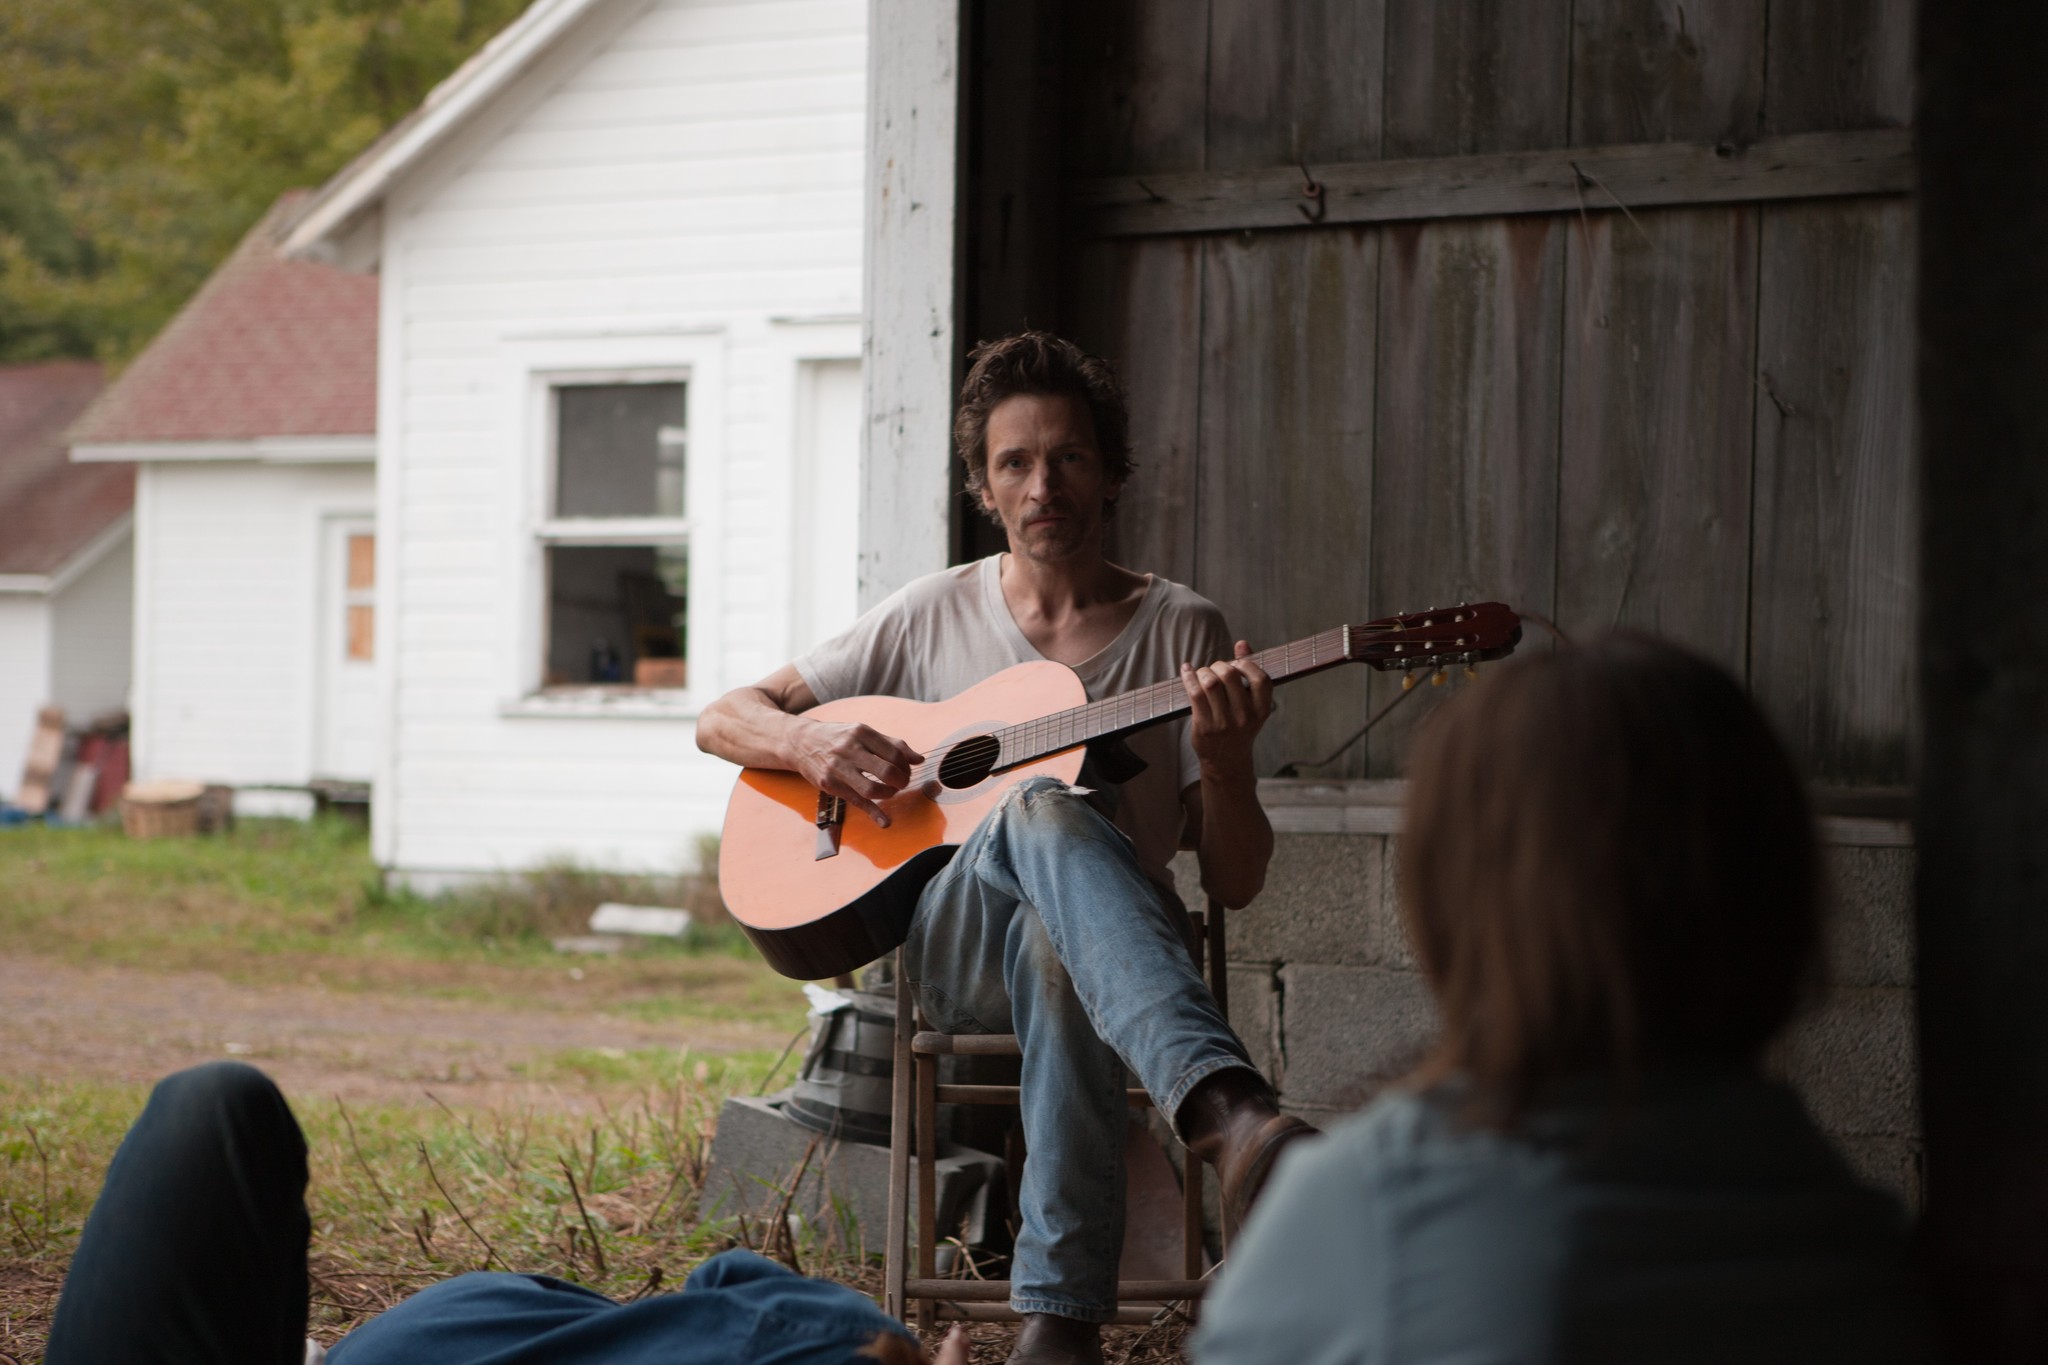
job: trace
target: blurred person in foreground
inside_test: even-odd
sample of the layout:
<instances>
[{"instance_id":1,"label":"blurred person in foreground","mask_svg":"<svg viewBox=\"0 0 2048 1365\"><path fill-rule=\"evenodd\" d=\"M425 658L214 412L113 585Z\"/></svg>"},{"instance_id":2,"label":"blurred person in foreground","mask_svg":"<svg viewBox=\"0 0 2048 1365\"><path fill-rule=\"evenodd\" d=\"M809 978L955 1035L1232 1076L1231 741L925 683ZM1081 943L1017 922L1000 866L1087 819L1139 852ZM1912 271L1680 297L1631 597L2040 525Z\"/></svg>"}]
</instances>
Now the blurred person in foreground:
<instances>
[{"instance_id":1,"label":"blurred person in foreground","mask_svg":"<svg viewBox=\"0 0 2048 1365\"><path fill-rule=\"evenodd\" d=\"M328 1351L308 1339L310 1222L304 1200L308 1177L306 1141L281 1092L263 1072L239 1062L212 1062L161 1080L116 1153L68 1271L47 1344L47 1365L455 1365L927 1365L909 1330L853 1288L803 1276L747 1250L727 1250L695 1268L681 1290L619 1303L583 1286L541 1275L475 1272L432 1284L354 1329ZM957 1328L940 1348L934 1365L969 1365L966 1337Z\"/></svg>"},{"instance_id":2,"label":"blurred person in foreground","mask_svg":"<svg viewBox=\"0 0 2048 1365\"><path fill-rule=\"evenodd\" d=\"M1761 1058L1817 981L1820 881L1809 813L1793 766L1754 706L1726 674L1672 645L1618 635L1510 665L1448 705L1421 734L1413 758L1400 868L1403 914L1442 1020L1439 1043L1418 1070L1320 1143L1289 1154L1222 1271L1193 1347L1201 1364L1369 1362L1917 1362L1933 1359L1931 1318L1908 1260L1907 1224L1896 1201L1858 1182L1787 1086L1764 1075Z\"/></svg>"}]
</instances>

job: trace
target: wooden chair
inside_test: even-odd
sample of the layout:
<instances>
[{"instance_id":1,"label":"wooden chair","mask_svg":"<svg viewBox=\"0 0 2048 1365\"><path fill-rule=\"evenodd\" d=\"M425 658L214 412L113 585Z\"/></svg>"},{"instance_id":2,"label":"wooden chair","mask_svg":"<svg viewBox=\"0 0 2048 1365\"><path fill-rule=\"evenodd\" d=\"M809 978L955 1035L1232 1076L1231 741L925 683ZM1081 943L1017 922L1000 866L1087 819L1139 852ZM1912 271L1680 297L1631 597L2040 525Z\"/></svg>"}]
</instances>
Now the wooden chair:
<instances>
[{"instance_id":1,"label":"wooden chair","mask_svg":"<svg viewBox=\"0 0 2048 1365\"><path fill-rule=\"evenodd\" d=\"M937 1278L936 1165L938 1158L937 1107L941 1103L1018 1105L1019 1086L938 1083L939 1059L944 1056L1021 1056L1015 1035L951 1034L930 1030L908 987L900 948L896 960L896 1012L888 1206L885 1251L885 1311L926 1331L936 1320L1011 1321L1019 1317L1009 1306L1010 1282ZM1182 1207L1183 1280L1119 1281L1117 1323L1151 1322L1163 1304L1200 1298L1208 1284L1203 1277L1203 1166L1190 1156L1184 1163ZM1212 899L1204 912L1189 912L1194 929L1190 946L1222 1009L1228 1009L1223 906ZM913 1183L915 1187L916 1274L909 1274ZM1154 1102L1143 1089L1128 1091L1130 1105L1145 1108Z\"/></svg>"}]
</instances>

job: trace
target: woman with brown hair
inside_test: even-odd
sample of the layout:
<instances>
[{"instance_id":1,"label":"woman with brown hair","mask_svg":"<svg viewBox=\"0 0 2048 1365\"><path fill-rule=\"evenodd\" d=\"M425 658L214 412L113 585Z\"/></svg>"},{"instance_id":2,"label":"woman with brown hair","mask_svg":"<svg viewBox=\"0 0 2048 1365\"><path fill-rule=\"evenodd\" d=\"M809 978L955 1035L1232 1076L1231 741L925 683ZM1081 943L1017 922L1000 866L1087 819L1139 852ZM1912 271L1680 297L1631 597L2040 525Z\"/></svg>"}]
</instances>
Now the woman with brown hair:
<instances>
[{"instance_id":1,"label":"woman with brown hair","mask_svg":"<svg viewBox=\"0 0 2048 1365\"><path fill-rule=\"evenodd\" d=\"M1412 1075L1326 1139L1290 1155L1229 1258L1195 1344L1201 1362L1361 1362L1924 1361L1933 1355L1924 1301L1908 1266L1905 1220L1894 1200L1857 1182L1785 1085L1764 1076L1761 1056L1815 982L1820 933L1817 859L1802 788L1785 753L1743 691L1721 671L1672 645L1618 634L1506 667L1434 716L1415 747L1400 867L1404 918L1441 1014L1439 1043Z\"/></svg>"}]
</instances>

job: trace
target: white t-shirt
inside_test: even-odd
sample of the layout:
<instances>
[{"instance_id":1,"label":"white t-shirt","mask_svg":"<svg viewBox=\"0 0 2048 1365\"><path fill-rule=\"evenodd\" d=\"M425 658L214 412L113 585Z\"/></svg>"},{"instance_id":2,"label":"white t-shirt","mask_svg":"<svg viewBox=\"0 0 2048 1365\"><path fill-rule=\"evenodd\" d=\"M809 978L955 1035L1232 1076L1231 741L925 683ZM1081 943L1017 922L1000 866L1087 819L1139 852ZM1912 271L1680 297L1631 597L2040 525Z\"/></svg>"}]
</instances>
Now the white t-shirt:
<instances>
[{"instance_id":1,"label":"white t-shirt","mask_svg":"<svg viewBox=\"0 0 2048 1365\"><path fill-rule=\"evenodd\" d=\"M796 661L794 666L820 703L859 695L885 695L926 702L946 700L1006 667L1043 659L1014 621L1001 591L1000 554L916 579L872 609L844 633ZM1187 587L1148 574L1148 585L1131 620L1111 643L1075 668L1091 701L1177 678L1181 662L1201 664L1231 657L1232 639L1219 608ZM1181 791L1200 780L1185 717L1128 735L1129 749L1147 765L1144 771L1120 785L1113 821L1132 841L1141 869L1164 885L1173 883L1168 867L1182 832Z\"/></svg>"}]
</instances>

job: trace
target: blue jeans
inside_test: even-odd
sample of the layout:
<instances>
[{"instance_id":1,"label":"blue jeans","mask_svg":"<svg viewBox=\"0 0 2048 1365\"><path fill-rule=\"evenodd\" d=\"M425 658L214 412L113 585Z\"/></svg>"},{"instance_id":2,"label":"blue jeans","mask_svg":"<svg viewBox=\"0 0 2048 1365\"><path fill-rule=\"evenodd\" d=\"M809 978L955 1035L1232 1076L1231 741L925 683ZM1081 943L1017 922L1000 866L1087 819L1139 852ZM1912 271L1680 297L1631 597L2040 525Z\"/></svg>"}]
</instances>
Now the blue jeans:
<instances>
[{"instance_id":1,"label":"blue jeans","mask_svg":"<svg viewBox=\"0 0 2048 1365\"><path fill-rule=\"evenodd\" d=\"M429 1286L349 1333L329 1354L329 1365L703 1365L851 1365L859 1351L881 1334L905 1330L864 1296L839 1284L806 1278L748 1251L734 1249L705 1261L688 1278L682 1290L621 1304L583 1287L545 1276L474 1272Z\"/></svg>"},{"instance_id":2,"label":"blue jeans","mask_svg":"<svg viewBox=\"0 0 2048 1365\"><path fill-rule=\"evenodd\" d=\"M246 1064L217 1060L161 1080L116 1153L83 1231L57 1305L45 1356L48 1365L90 1365L117 1360L142 1365L297 1365L303 1358L309 1299L307 1255L311 1227L302 1198L308 1181L306 1144L284 1098L266 1076Z\"/></svg>"},{"instance_id":3,"label":"blue jeans","mask_svg":"<svg viewBox=\"0 0 2048 1365\"><path fill-rule=\"evenodd\" d=\"M1013 789L923 891L905 946L906 969L933 1024L950 1033L1014 1032L1022 1049L1022 1118L1028 1150L1020 1197L1021 1228L1012 1262L1012 1308L1099 1322L1112 1318L1123 1235L1126 1065L1169 1118L1199 1081L1220 1070L1253 1065L1193 962L1158 890L1144 877L1124 836L1082 798L1054 779L1036 777Z\"/></svg>"}]
</instances>

